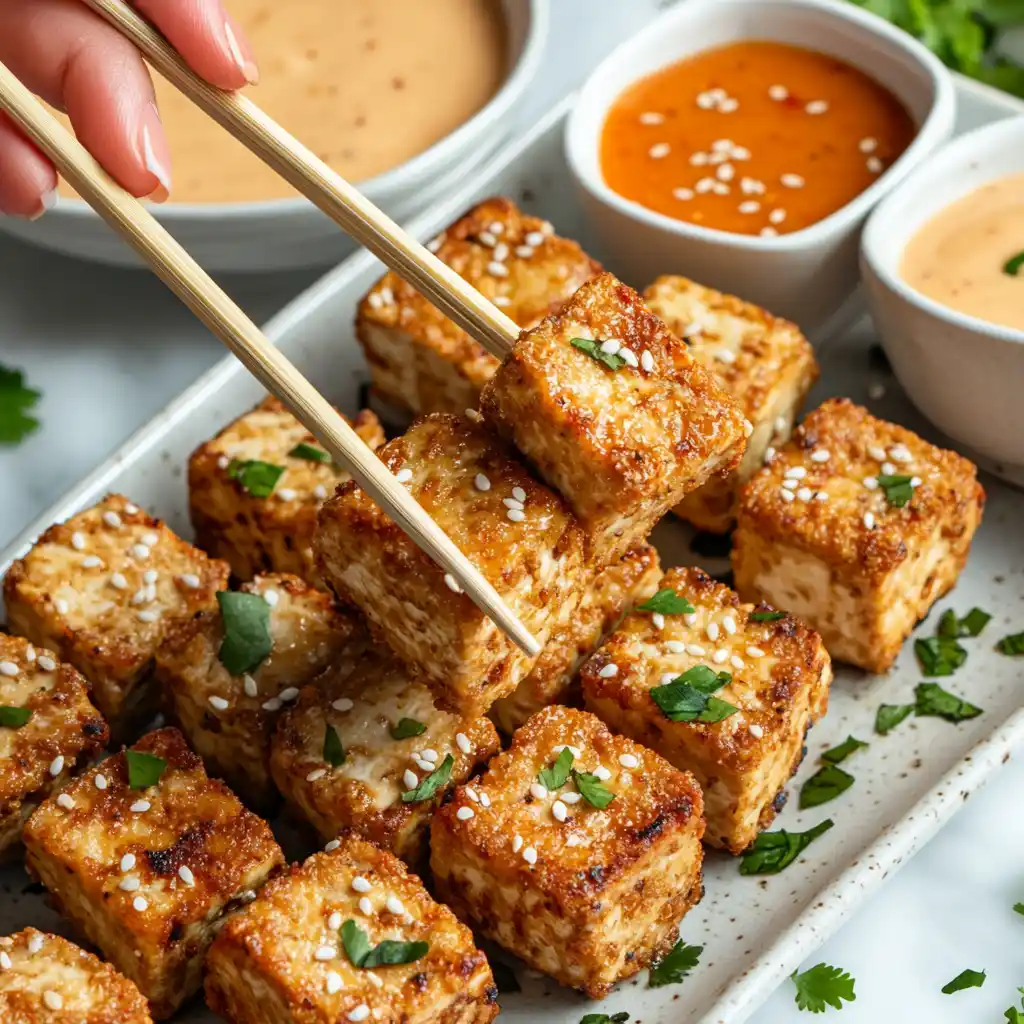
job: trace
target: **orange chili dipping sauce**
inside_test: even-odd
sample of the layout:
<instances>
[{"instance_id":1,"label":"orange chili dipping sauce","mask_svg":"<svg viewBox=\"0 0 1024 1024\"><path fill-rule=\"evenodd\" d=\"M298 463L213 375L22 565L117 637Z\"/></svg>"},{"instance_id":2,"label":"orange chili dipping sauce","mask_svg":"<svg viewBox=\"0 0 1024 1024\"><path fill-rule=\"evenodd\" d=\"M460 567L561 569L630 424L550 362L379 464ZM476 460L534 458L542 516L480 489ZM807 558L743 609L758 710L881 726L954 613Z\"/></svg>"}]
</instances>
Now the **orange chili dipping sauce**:
<instances>
[{"instance_id":1,"label":"orange chili dipping sauce","mask_svg":"<svg viewBox=\"0 0 1024 1024\"><path fill-rule=\"evenodd\" d=\"M829 216L865 190L908 146L917 132L910 114L893 94L862 71L831 56L780 43L747 41L712 49L665 68L633 84L619 96L607 116L601 138L601 165L606 184L617 193L654 211L701 226L741 234L770 236L800 230Z\"/></svg>"}]
</instances>

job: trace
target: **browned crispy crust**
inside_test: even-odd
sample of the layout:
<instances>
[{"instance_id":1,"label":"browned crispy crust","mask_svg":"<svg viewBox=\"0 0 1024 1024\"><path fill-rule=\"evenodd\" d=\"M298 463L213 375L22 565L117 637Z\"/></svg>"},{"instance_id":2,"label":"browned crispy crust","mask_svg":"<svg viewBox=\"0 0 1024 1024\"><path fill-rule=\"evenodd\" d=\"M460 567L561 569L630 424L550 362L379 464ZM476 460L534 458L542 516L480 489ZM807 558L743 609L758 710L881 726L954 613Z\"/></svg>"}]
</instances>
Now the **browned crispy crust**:
<instances>
[{"instance_id":1,"label":"browned crispy crust","mask_svg":"<svg viewBox=\"0 0 1024 1024\"><path fill-rule=\"evenodd\" d=\"M497 431L512 441L567 500L587 532L590 560L604 566L643 540L666 511L714 474L729 471L739 463L745 444L744 417L711 376L689 353L686 345L646 308L639 294L607 273L583 285L558 314L547 318L533 330L525 331L481 396L481 411ZM652 370L624 365L613 371L570 343L575 337L619 341L639 362L649 352Z\"/></svg>"},{"instance_id":2,"label":"browned crispy crust","mask_svg":"<svg viewBox=\"0 0 1024 1024\"><path fill-rule=\"evenodd\" d=\"M477 405L480 392L500 363L394 272L387 272L359 303L355 330L372 373L375 391L394 405L416 415L433 412L460 413ZM501 304L502 311L523 328L530 328L547 315L557 312L578 287L602 270L575 242L555 235L548 223L524 213L508 198L492 197L475 206L447 229L433 242L437 256L487 297ZM509 273L498 277L489 271L496 258L496 245L509 250L501 262ZM534 244L526 246L527 235Z\"/></svg>"},{"instance_id":3,"label":"browned crispy crust","mask_svg":"<svg viewBox=\"0 0 1024 1024\"><path fill-rule=\"evenodd\" d=\"M188 474L190 514L198 544L213 555L227 560L236 578L247 581L262 572L292 573L315 585L317 581L311 547L319 504L349 477L332 464L311 461L288 455L298 445L304 443L320 449L319 443L276 398L269 397L196 450L189 459ZM231 478L224 460L238 457L242 461L253 459L287 467L271 496L262 499L246 492L239 481ZM349 423L368 447L378 448L385 440L382 426L373 411L361 410Z\"/></svg>"}]
</instances>

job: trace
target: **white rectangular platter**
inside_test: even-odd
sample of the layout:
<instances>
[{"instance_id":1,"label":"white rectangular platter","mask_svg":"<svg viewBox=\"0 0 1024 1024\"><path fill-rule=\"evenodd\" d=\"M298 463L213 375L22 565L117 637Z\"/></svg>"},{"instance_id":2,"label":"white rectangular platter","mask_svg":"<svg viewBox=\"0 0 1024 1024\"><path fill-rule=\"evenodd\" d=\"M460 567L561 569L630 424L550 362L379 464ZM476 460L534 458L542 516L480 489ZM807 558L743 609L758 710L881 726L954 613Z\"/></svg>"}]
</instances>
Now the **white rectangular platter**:
<instances>
[{"instance_id":1,"label":"white rectangular platter","mask_svg":"<svg viewBox=\"0 0 1024 1024\"><path fill-rule=\"evenodd\" d=\"M889 676L877 679L844 667L837 672L828 715L810 734L808 757L790 792L817 769L819 752L853 734L872 743L850 763L857 783L838 800L810 812L786 807L775 826L801 831L830 816L836 825L784 873L768 878L740 877L737 860L709 851L704 901L682 922L682 938L705 948L699 966L682 985L649 990L645 975L625 985L599 1006L603 1012L628 1011L639 1024L738 1024L890 874L924 844L1024 738L1024 713L1020 709L1020 665L993 650L996 637L1024 628L1024 496L986 476L990 504L958 588L936 609L983 607L995 615L983 638L971 641L968 663L946 685L985 710L979 718L956 726L937 719L910 719L887 737L874 736L873 721L879 703L907 703L920 676L909 643ZM98 500L106 491L121 491L189 536L184 468L191 450L261 398L261 390L239 365L228 358L202 378L85 481L41 517L0 559L0 573L49 525ZM352 257L285 309L266 329L279 346L342 410L355 411L368 374L351 329L357 300L380 273L380 265L365 252ZM504 193L552 223L615 271L616 256L594 244L581 215L562 155L562 125L571 99L550 113L526 138L495 157L484 176L465 186L411 226L415 234L426 240L480 198ZM850 330L817 340L823 375L808 407L833 394L844 395L941 442L909 405L879 358L869 323L863 320ZM596 1006L532 973L517 967L522 993L502 997L503 1019L513 1024L575 1024ZM62 926L16 867L0 872L0 934L31 924L59 931ZM960 82L959 131L1024 111L1024 104L987 89ZM699 559L690 549L691 531L676 521L664 522L654 535L665 565L699 563L713 573L727 569L725 559ZM189 1024L207 1024L213 1017L197 1002L178 1016ZM935 612L918 632L930 635L936 622ZM886 389L882 399L870 399L880 384Z\"/></svg>"}]
</instances>

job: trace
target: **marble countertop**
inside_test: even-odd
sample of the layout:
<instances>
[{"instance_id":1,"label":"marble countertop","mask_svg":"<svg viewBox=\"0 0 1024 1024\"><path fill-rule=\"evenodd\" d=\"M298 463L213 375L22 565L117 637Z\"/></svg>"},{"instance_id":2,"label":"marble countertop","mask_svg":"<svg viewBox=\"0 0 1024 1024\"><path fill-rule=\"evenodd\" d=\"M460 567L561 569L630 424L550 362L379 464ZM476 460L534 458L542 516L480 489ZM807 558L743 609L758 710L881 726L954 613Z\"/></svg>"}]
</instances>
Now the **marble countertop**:
<instances>
[{"instance_id":1,"label":"marble countertop","mask_svg":"<svg viewBox=\"0 0 1024 1024\"><path fill-rule=\"evenodd\" d=\"M0 235L0 363L24 369L31 384L42 390L41 429L23 445L0 453L0 548L222 355L222 348L156 280L144 273L92 266L30 248ZM1011 909L1024 895L1024 817L1021 813L1024 765L1012 762L909 864L843 926L805 966L824 961L848 969L857 979L857 1001L841 1011L844 1024L915 1021L945 1024L1000 1022L1024 981L1024 919ZM552 35L543 73L517 115L526 125L574 86L601 55L666 4L654 0L553 0ZM224 286L257 321L263 321L319 276L315 271L269 277L221 279ZM782 1024L806 1018L794 1007L792 986L787 982L754 1018L755 1024ZM943 996L939 988L967 967L989 972L983 989Z\"/></svg>"}]
</instances>

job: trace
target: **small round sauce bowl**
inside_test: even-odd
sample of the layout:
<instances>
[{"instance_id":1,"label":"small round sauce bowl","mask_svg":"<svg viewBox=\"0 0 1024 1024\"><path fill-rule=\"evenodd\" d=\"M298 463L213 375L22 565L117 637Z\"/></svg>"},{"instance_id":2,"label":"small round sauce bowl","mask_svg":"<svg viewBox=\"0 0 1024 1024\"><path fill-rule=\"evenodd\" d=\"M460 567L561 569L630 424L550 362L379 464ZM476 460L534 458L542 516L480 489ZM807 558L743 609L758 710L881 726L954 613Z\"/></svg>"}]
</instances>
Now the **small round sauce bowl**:
<instances>
[{"instance_id":1,"label":"small round sauce bowl","mask_svg":"<svg viewBox=\"0 0 1024 1024\"><path fill-rule=\"evenodd\" d=\"M951 76L936 58L912 38L852 4L817 0L688 0L669 11L612 53L585 83L566 129L567 160L580 188L587 213L603 243L608 267L634 286L645 287L660 274L679 273L762 306L799 324L807 332L820 332L837 315L858 286L857 252L861 228L871 208L952 133L956 99ZM909 114L917 133L902 154L850 202L809 226L771 237L718 230L656 212L614 191L604 177L601 154L603 131L610 111L630 87L660 70L703 52L745 41L783 43L833 57L865 73L895 97ZM676 106L694 102L694 97L675 98ZM728 132L728 118L723 118L722 133Z\"/></svg>"},{"instance_id":2,"label":"small round sauce bowl","mask_svg":"<svg viewBox=\"0 0 1024 1024\"><path fill-rule=\"evenodd\" d=\"M903 262L908 245L931 220L977 189L1007 177L1024 174L1024 116L999 121L969 133L942 149L891 193L873 213L863 234L861 257L863 279L870 308L896 376L914 403L932 423L971 454L982 466L1011 483L1024 487L1024 331L957 311L915 289L903 278ZM997 260L992 272L1001 273ZM1020 287L1024 303L1024 277ZM1024 237L1017 249L1024 250Z\"/></svg>"}]
</instances>

